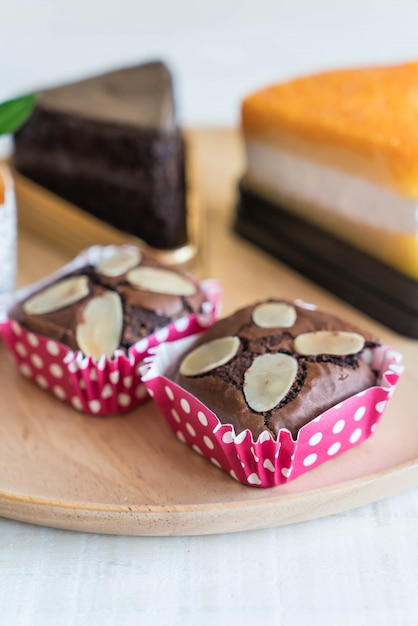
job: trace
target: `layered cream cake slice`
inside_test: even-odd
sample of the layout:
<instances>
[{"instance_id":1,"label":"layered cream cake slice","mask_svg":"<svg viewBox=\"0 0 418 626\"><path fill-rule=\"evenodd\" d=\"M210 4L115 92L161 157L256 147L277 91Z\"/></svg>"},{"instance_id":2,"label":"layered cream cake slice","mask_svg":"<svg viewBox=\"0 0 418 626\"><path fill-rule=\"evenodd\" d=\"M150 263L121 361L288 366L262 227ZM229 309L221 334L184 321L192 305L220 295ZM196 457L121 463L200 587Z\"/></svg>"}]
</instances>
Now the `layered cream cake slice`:
<instances>
[{"instance_id":1,"label":"layered cream cake slice","mask_svg":"<svg viewBox=\"0 0 418 626\"><path fill-rule=\"evenodd\" d=\"M247 97L243 102L242 121L247 157L247 169L244 181L244 187L264 198L295 213L413 279L418 279L418 62L394 66L330 71L267 87Z\"/></svg>"},{"instance_id":2,"label":"layered cream cake slice","mask_svg":"<svg viewBox=\"0 0 418 626\"><path fill-rule=\"evenodd\" d=\"M15 196L14 191L13 182L8 168L0 164L0 293L12 290L15 286L16 252L16 236L17 232Z\"/></svg>"}]
</instances>

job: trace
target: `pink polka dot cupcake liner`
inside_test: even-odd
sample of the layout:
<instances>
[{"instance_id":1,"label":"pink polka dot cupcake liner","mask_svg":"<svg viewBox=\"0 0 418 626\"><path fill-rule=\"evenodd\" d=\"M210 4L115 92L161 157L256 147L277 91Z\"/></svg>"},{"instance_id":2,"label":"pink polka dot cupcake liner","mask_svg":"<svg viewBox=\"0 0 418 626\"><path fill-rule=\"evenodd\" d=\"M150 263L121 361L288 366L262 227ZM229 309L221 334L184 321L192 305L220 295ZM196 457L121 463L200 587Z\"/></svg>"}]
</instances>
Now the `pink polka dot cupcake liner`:
<instances>
[{"instance_id":1,"label":"pink polka dot cupcake liner","mask_svg":"<svg viewBox=\"0 0 418 626\"><path fill-rule=\"evenodd\" d=\"M249 429L236 435L232 425L221 423L215 414L190 393L180 387L166 376L167 369L191 348L196 338L190 337L173 343L159 346L145 360L145 364L141 367L142 379L176 437L196 452L206 457L214 464L245 485L267 488L282 484L327 461L366 440L374 431L395 389L403 369L401 355L387 347L377 347L367 352L373 369L378 372L379 384L360 392L329 409L301 428L295 441L288 430L282 429L275 440L270 433L263 432L255 442Z\"/></svg>"},{"instance_id":2,"label":"pink polka dot cupcake liner","mask_svg":"<svg viewBox=\"0 0 418 626\"><path fill-rule=\"evenodd\" d=\"M0 298L0 334L13 357L21 374L61 400L68 403L77 410L93 415L102 416L118 414L129 411L149 398L148 391L141 378L139 366L152 349L164 342L174 341L202 331L211 325L217 317L221 308L222 292L218 281L211 279L200 282L206 297L201 313L185 316L132 345L127 352L118 349L111 358L104 356L97 361L71 349L59 342L29 331L15 320L9 318L7 312L15 303L24 299L34 292L65 274L84 265L86 260L96 263L102 249L100 246L95 246L82 253L71 262L45 279Z\"/></svg>"}]
</instances>

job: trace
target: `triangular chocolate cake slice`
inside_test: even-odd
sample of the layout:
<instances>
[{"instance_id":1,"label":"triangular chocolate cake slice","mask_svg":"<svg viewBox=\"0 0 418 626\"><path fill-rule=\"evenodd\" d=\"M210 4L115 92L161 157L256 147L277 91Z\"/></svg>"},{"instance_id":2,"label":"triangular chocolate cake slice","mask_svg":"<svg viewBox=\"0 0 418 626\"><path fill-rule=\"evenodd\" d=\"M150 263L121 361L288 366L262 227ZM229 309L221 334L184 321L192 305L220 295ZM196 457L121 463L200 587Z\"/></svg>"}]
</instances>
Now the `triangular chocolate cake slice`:
<instances>
[{"instance_id":1,"label":"triangular chocolate cake slice","mask_svg":"<svg viewBox=\"0 0 418 626\"><path fill-rule=\"evenodd\" d=\"M176 122L172 80L169 70L161 62L153 62L112 72L42 92L32 115L15 137L15 164L18 171L82 209L117 228L142 239L150 246L161 249L177 248L187 241L185 187L184 143Z\"/></svg>"}]
</instances>

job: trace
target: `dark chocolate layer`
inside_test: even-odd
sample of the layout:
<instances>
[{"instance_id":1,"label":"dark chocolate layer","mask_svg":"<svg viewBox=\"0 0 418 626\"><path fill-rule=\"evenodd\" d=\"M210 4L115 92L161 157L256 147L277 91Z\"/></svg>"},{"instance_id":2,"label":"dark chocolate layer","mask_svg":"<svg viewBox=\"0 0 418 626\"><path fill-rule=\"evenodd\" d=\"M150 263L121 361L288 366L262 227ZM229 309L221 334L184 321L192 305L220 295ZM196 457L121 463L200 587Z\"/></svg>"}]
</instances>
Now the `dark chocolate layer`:
<instances>
[{"instance_id":1,"label":"dark chocolate layer","mask_svg":"<svg viewBox=\"0 0 418 626\"><path fill-rule=\"evenodd\" d=\"M242 182L239 187L239 201L234 228L237 233L289 265L362 311L399 333L414 338L418 338L418 282L302 218L280 206L263 198L247 188Z\"/></svg>"},{"instance_id":2,"label":"dark chocolate layer","mask_svg":"<svg viewBox=\"0 0 418 626\"><path fill-rule=\"evenodd\" d=\"M165 249L178 247L187 241L186 216L185 152L183 138L176 126L171 78L166 68L160 63L152 63L103 75L44 92L40 98L30 118L15 136L15 165L21 173L89 213L119 229L139 237L153 247Z\"/></svg>"}]
</instances>

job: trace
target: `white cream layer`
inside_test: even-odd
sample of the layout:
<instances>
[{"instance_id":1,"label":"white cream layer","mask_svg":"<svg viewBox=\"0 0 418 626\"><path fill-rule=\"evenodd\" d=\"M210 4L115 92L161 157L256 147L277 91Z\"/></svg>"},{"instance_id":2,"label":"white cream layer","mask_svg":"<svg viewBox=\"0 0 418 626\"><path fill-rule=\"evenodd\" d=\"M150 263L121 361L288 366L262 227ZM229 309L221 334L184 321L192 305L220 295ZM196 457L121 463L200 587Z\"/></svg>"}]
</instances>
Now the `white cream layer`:
<instances>
[{"instance_id":1,"label":"white cream layer","mask_svg":"<svg viewBox=\"0 0 418 626\"><path fill-rule=\"evenodd\" d=\"M16 262L16 249L17 227L16 207L14 189L12 180L8 170L4 167L0 166L0 176L2 176L6 184L4 203L0 205L0 293L12 290L15 286Z\"/></svg>"},{"instance_id":2,"label":"white cream layer","mask_svg":"<svg viewBox=\"0 0 418 626\"><path fill-rule=\"evenodd\" d=\"M258 190L266 192L270 198L275 199L279 202L287 199L294 202L324 209L352 220L397 232L412 234L418 233L418 199L405 197L394 191L354 175L293 154L261 142L246 139L247 161L247 178L248 184Z\"/></svg>"}]
</instances>

